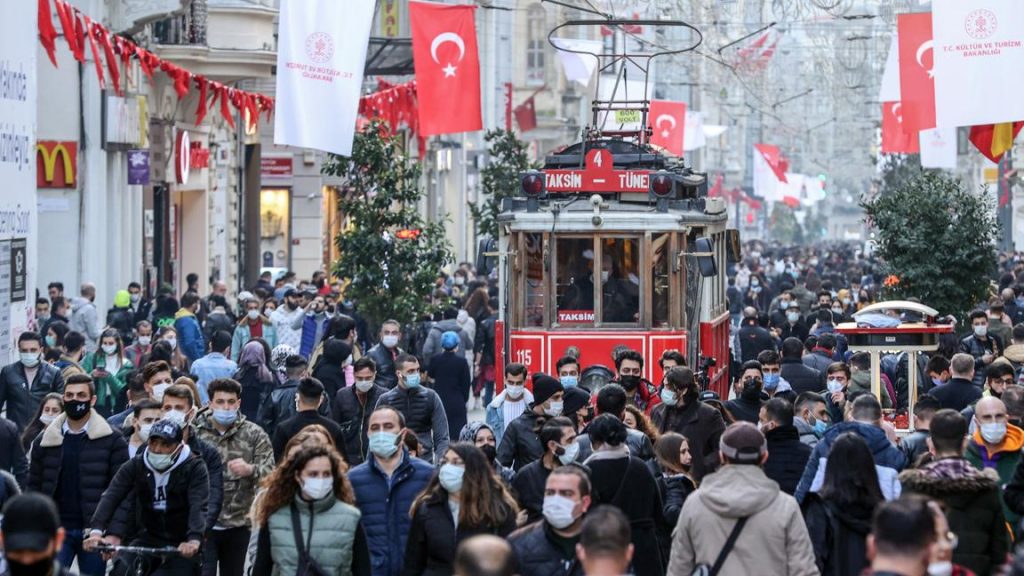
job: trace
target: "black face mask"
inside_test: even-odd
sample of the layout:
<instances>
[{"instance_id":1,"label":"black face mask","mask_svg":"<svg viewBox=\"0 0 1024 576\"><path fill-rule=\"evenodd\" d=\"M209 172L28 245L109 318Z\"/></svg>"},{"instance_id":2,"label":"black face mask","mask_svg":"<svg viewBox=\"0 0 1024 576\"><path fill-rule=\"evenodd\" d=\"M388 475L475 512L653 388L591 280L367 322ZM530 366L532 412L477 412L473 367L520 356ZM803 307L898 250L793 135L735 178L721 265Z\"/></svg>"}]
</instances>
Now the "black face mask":
<instances>
[{"instance_id":1,"label":"black face mask","mask_svg":"<svg viewBox=\"0 0 1024 576\"><path fill-rule=\"evenodd\" d=\"M490 444L486 444L479 448L484 454L488 461L489 462L494 462L496 459L496 447Z\"/></svg>"},{"instance_id":2,"label":"black face mask","mask_svg":"<svg viewBox=\"0 0 1024 576\"><path fill-rule=\"evenodd\" d=\"M89 401L72 400L64 402L64 411L70 420L76 421L80 420L90 412L91 404Z\"/></svg>"},{"instance_id":3,"label":"black face mask","mask_svg":"<svg viewBox=\"0 0 1024 576\"><path fill-rule=\"evenodd\" d=\"M619 384L628 392L632 392L636 390L640 383L640 377L636 376L620 376L619 380Z\"/></svg>"},{"instance_id":4,"label":"black face mask","mask_svg":"<svg viewBox=\"0 0 1024 576\"><path fill-rule=\"evenodd\" d=\"M746 399L755 399L759 398L762 386L762 380L756 378L744 382L741 396Z\"/></svg>"},{"instance_id":5,"label":"black face mask","mask_svg":"<svg viewBox=\"0 0 1024 576\"><path fill-rule=\"evenodd\" d=\"M53 556L48 556L30 564L26 564L18 562L10 558L7 559L10 573L11 576L48 576L53 573L55 560Z\"/></svg>"}]
</instances>

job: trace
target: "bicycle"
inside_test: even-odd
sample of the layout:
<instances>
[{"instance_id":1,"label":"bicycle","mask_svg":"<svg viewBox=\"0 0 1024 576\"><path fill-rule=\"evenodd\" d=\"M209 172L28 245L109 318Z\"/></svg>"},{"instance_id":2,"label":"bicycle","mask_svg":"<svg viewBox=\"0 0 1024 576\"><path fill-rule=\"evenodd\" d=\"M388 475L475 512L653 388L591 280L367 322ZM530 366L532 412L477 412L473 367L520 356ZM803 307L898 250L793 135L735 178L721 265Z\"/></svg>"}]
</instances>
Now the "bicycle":
<instances>
[{"instance_id":1,"label":"bicycle","mask_svg":"<svg viewBox=\"0 0 1024 576\"><path fill-rule=\"evenodd\" d=\"M133 576L147 576L155 570L150 570L151 559L159 559L164 562L168 557L182 555L177 547L168 546L164 547L151 547L122 545L100 544L93 548L95 552L112 555L117 554L124 563L128 564L126 574Z\"/></svg>"}]
</instances>

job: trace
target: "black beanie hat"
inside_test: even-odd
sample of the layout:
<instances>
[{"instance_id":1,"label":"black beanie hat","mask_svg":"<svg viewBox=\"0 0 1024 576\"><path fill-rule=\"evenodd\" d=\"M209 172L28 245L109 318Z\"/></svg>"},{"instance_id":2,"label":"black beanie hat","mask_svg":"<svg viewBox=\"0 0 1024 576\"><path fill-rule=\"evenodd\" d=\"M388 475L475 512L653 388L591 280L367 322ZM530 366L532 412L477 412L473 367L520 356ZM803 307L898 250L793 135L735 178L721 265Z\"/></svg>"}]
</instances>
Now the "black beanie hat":
<instances>
[{"instance_id":1,"label":"black beanie hat","mask_svg":"<svg viewBox=\"0 0 1024 576\"><path fill-rule=\"evenodd\" d=\"M591 395L584 389L574 387L565 390L564 395L563 414L567 415L573 414L591 403Z\"/></svg>"},{"instance_id":2,"label":"black beanie hat","mask_svg":"<svg viewBox=\"0 0 1024 576\"><path fill-rule=\"evenodd\" d=\"M557 393L563 391L563 387L560 381L552 377L542 373L535 373L532 378L534 401L533 405L538 406L544 403Z\"/></svg>"}]
</instances>

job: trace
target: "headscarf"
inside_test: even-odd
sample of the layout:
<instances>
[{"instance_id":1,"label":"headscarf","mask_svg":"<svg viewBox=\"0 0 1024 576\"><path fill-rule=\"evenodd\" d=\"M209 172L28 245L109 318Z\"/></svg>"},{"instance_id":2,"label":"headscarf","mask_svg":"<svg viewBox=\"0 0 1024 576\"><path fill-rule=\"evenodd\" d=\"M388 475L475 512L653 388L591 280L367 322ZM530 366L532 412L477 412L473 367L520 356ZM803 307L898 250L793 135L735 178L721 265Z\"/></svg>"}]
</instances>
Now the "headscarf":
<instances>
[{"instance_id":1,"label":"headscarf","mask_svg":"<svg viewBox=\"0 0 1024 576\"><path fill-rule=\"evenodd\" d=\"M474 421L466 424L460 431L458 441L461 442L475 443L476 436L480 430L485 428L489 430L493 433L493 431L489 425L482 421Z\"/></svg>"},{"instance_id":2,"label":"headscarf","mask_svg":"<svg viewBox=\"0 0 1024 576\"><path fill-rule=\"evenodd\" d=\"M242 348L238 363L240 370L249 367L255 368L260 379L265 381L273 379L271 374L266 365L265 353L263 345L259 342L254 341L250 341Z\"/></svg>"},{"instance_id":3,"label":"headscarf","mask_svg":"<svg viewBox=\"0 0 1024 576\"><path fill-rule=\"evenodd\" d=\"M297 351L289 345L285 344L280 344L273 349L271 355L271 362L275 369L279 371L283 371L285 366L285 361L288 356L296 355Z\"/></svg>"}]
</instances>

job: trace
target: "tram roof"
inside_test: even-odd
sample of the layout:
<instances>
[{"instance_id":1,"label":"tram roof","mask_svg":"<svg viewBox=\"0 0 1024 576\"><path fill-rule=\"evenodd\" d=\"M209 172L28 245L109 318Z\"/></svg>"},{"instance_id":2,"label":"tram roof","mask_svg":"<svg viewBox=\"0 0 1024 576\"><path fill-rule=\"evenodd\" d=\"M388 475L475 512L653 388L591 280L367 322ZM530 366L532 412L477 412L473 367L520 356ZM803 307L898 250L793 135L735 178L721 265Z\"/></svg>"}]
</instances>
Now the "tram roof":
<instances>
[{"instance_id":1,"label":"tram roof","mask_svg":"<svg viewBox=\"0 0 1024 576\"><path fill-rule=\"evenodd\" d=\"M588 194L562 200L541 202L535 211L528 211L525 200L507 201L497 220L518 231L554 232L639 231L678 231L690 226L704 227L717 224L724 226L728 217L724 201L719 198L705 198L669 201L667 211L659 212L653 203L625 202L610 198L603 198L603 205L596 215ZM595 226L594 217L600 216L600 224Z\"/></svg>"}]
</instances>

